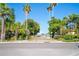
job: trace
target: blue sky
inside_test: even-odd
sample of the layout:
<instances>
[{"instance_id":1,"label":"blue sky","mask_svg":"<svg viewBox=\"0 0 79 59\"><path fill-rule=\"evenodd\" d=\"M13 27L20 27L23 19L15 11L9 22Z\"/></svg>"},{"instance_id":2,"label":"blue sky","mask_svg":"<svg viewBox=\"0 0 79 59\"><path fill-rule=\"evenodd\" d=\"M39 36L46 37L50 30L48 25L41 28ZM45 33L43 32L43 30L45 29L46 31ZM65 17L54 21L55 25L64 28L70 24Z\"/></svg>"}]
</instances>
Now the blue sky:
<instances>
[{"instance_id":1,"label":"blue sky","mask_svg":"<svg viewBox=\"0 0 79 59\"><path fill-rule=\"evenodd\" d=\"M49 14L47 10L47 8L49 5L49 3L34 3L30 4L32 10L31 11L28 18L32 18L33 19L40 24L40 33L47 33L48 31L48 24L49 18ZM73 13L78 14L79 14L79 4L73 3L59 3L53 10L55 18L56 17L62 19L63 17ZM10 8L14 8L15 12L16 19L15 17L16 22L20 22L23 23L24 22L26 18L25 14L23 10L23 8L25 4L23 3L10 3L8 5Z\"/></svg>"}]
</instances>

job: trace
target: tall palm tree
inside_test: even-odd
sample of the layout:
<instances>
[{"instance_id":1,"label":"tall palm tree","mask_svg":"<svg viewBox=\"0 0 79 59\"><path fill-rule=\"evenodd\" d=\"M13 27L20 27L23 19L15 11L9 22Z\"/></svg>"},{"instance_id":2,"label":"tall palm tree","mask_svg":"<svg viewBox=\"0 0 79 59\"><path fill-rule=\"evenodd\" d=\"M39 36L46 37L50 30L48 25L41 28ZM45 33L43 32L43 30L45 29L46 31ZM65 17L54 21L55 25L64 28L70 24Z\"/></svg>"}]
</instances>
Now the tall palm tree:
<instances>
[{"instance_id":1,"label":"tall palm tree","mask_svg":"<svg viewBox=\"0 0 79 59\"><path fill-rule=\"evenodd\" d=\"M26 15L26 21L27 19L27 18L31 10L31 8L29 4L27 4L23 7L25 8L23 9ZM27 26L27 22L25 25ZM27 30L27 27L26 28Z\"/></svg>"},{"instance_id":2,"label":"tall palm tree","mask_svg":"<svg viewBox=\"0 0 79 59\"><path fill-rule=\"evenodd\" d=\"M29 4L27 4L23 7L25 8L23 9L26 15L26 20L27 20L27 18L31 10L31 8ZM28 27L28 25L27 21L26 21L25 22L26 29L27 31L25 32L29 31L27 27Z\"/></svg>"},{"instance_id":3,"label":"tall palm tree","mask_svg":"<svg viewBox=\"0 0 79 59\"><path fill-rule=\"evenodd\" d=\"M54 10L52 13L53 8L58 4L56 3L50 3L49 7L47 9L49 13L50 18L51 20L51 17L54 17ZM52 15L53 13L53 16Z\"/></svg>"},{"instance_id":4,"label":"tall palm tree","mask_svg":"<svg viewBox=\"0 0 79 59\"><path fill-rule=\"evenodd\" d=\"M51 6L54 7L58 4L56 3L51 3Z\"/></svg>"},{"instance_id":5,"label":"tall palm tree","mask_svg":"<svg viewBox=\"0 0 79 59\"><path fill-rule=\"evenodd\" d=\"M49 13L49 19L50 21L52 17L54 17L54 10L52 13L53 8L58 4L56 3L50 3L49 7L47 9ZM53 13L53 16L52 15Z\"/></svg>"},{"instance_id":6,"label":"tall palm tree","mask_svg":"<svg viewBox=\"0 0 79 59\"><path fill-rule=\"evenodd\" d=\"M52 7L50 5L47 9L49 13L49 19L51 19L52 15Z\"/></svg>"},{"instance_id":7,"label":"tall palm tree","mask_svg":"<svg viewBox=\"0 0 79 59\"><path fill-rule=\"evenodd\" d=\"M4 3L0 3L0 16L2 19L2 23L1 36L1 40L5 39L5 21L7 16L9 15L10 11L8 10L10 10L6 4Z\"/></svg>"},{"instance_id":8,"label":"tall palm tree","mask_svg":"<svg viewBox=\"0 0 79 59\"><path fill-rule=\"evenodd\" d=\"M52 12L54 18L54 7L58 6L57 5L57 3L51 3L50 6L51 6L53 11Z\"/></svg>"}]
</instances>

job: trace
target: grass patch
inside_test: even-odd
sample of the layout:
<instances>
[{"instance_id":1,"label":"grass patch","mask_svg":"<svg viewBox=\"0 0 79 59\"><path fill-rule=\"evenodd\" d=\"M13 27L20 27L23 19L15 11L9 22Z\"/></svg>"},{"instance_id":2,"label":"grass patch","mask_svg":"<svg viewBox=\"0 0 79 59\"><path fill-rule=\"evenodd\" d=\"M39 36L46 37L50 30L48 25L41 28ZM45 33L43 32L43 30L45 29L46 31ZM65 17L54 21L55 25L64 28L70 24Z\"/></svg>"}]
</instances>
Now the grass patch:
<instances>
[{"instance_id":1,"label":"grass patch","mask_svg":"<svg viewBox=\"0 0 79 59\"><path fill-rule=\"evenodd\" d=\"M66 40L64 39L61 41L66 42L79 42L79 38L78 40L73 40L75 39L71 40Z\"/></svg>"}]
</instances>

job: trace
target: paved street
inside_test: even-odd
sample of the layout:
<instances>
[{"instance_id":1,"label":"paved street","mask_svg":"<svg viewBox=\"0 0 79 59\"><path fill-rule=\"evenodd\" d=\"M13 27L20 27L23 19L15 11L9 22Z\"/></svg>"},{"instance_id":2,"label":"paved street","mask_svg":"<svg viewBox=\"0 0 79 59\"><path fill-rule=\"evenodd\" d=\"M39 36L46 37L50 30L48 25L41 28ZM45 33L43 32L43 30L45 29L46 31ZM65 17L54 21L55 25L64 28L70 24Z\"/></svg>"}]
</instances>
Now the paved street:
<instances>
[{"instance_id":1,"label":"paved street","mask_svg":"<svg viewBox=\"0 0 79 59\"><path fill-rule=\"evenodd\" d=\"M79 43L0 43L0 56L79 56L79 48L77 47L79 44Z\"/></svg>"}]
</instances>

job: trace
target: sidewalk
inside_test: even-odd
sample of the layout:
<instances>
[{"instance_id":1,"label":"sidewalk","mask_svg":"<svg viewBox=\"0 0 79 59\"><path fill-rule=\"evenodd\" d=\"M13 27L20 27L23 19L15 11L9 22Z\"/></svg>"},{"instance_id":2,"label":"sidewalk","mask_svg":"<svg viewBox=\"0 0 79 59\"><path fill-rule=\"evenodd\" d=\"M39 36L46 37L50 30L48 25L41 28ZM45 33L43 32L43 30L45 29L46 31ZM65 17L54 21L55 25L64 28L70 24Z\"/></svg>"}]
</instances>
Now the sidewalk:
<instances>
[{"instance_id":1,"label":"sidewalk","mask_svg":"<svg viewBox=\"0 0 79 59\"><path fill-rule=\"evenodd\" d=\"M79 43L79 42L65 42L54 40L19 40L15 41L11 41L1 42L0 43Z\"/></svg>"}]
</instances>

